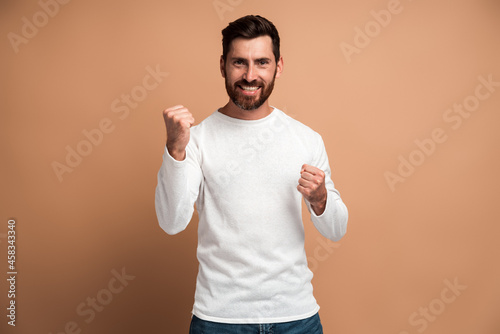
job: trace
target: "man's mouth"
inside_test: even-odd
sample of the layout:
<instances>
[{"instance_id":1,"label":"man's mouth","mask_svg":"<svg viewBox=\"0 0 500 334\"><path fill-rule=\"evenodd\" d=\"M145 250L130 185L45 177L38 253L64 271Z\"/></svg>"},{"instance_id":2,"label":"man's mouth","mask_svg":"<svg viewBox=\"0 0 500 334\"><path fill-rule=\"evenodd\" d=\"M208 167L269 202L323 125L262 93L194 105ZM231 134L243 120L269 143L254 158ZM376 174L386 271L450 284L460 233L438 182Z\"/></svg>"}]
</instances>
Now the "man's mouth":
<instances>
[{"instance_id":1,"label":"man's mouth","mask_svg":"<svg viewBox=\"0 0 500 334\"><path fill-rule=\"evenodd\" d=\"M258 86L254 86L238 85L238 87L242 92L243 94L248 95L253 95L257 93L257 91L262 87Z\"/></svg>"},{"instance_id":2,"label":"man's mouth","mask_svg":"<svg viewBox=\"0 0 500 334\"><path fill-rule=\"evenodd\" d=\"M255 86L238 86L241 88L246 91L255 91L261 87Z\"/></svg>"}]
</instances>

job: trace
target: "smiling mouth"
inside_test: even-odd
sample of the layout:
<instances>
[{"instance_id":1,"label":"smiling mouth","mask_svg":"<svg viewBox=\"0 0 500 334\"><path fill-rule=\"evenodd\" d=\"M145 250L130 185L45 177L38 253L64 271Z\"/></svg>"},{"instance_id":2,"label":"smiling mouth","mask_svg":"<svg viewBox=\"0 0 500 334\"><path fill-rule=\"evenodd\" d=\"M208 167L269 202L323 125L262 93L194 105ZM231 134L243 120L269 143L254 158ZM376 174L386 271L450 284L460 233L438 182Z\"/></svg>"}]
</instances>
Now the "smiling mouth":
<instances>
[{"instance_id":1,"label":"smiling mouth","mask_svg":"<svg viewBox=\"0 0 500 334\"><path fill-rule=\"evenodd\" d=\"M256 91L261 88L258 86L246 86L238 85L239 88L243 90L248 92L252 92Z\"/></svg>"}]
</instances>

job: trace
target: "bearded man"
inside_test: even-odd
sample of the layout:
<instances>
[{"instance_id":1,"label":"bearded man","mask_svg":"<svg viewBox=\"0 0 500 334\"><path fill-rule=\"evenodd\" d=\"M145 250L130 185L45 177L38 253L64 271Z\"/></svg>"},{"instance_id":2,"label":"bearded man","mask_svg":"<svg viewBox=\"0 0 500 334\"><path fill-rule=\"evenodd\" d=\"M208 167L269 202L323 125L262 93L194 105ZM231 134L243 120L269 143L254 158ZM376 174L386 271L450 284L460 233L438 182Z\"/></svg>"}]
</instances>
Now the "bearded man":
<instances>
[{"instance_id":1,"label":"bearded man","mask_svg":"<svg viewBox=\"0 0 500 334\"><path fill-rule=\"evenodd\" d=\"M323 236L333 241L341 239L346 231L348 212L332 181L330 167L323 140L319 134L268 103L276 80L283 72L283 59L280 53L280 39L276 27L268 20L260 16L249 15L230 23L223 31L223 53L220 60L220 69L229 98L226 105L218 109L196 126L194 118L186 107L179 105L163 110L167 136L162 165L158 174L155 205L159 224L169 234L176 234L184 230L192 218L195 203L199 215L197 256L199 264L190 333L264 333L317 334L323 332L311 281L313 275L308 267L304 244L304 228L300 203L304 199L314 225Z\"/></svg>"}]
</instances>

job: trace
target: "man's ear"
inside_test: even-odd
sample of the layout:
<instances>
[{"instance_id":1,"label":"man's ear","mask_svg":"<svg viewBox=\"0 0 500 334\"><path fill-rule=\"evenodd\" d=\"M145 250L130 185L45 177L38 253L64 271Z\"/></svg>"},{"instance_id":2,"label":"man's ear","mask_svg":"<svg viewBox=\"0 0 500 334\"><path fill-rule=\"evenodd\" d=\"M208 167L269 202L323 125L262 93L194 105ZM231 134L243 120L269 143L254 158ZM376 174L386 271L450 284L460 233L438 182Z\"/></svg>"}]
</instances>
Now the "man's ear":
<instances>
[{"instance_id":1,"label":"man's ear","mask_svg":"<svg viewBox=\"0 0 500 334\"><path fill-rule=\"evenodd\" d=\"M225 78L225 62L223 56L221 56L220 59L220 69L222 77Z\"/></svg>"},{"instance_id":2,"label":"man's ear","mask_svg":"<svg viewBox=\"0 0 500 334\"><path fill-rule=\"evenodd\" d=\"M283 70L284 63L283 58L281 55L277 63L276 78L279 78Z\"/></svg>"}]
</instances>

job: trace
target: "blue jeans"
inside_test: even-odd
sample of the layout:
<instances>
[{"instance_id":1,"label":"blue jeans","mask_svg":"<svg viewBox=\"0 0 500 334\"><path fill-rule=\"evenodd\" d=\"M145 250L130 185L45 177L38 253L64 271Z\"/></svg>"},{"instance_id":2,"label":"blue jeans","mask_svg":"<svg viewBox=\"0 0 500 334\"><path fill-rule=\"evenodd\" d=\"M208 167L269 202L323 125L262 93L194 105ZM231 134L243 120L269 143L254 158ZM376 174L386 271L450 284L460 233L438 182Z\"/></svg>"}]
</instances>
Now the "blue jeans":
<instances>
[{"instance_id":1,"label":"blue jeans","mask_svg":"<svg viewBox=\"0 0 500 334\"><path fill-rule=\"evenodd\" d=\"M314 316L301 320L281 323L261 324L230 324L207 321L201 319L193 315L190 327L189 334L323 334L322 327L318 312Z\"/></svg>"}]
</instances>

